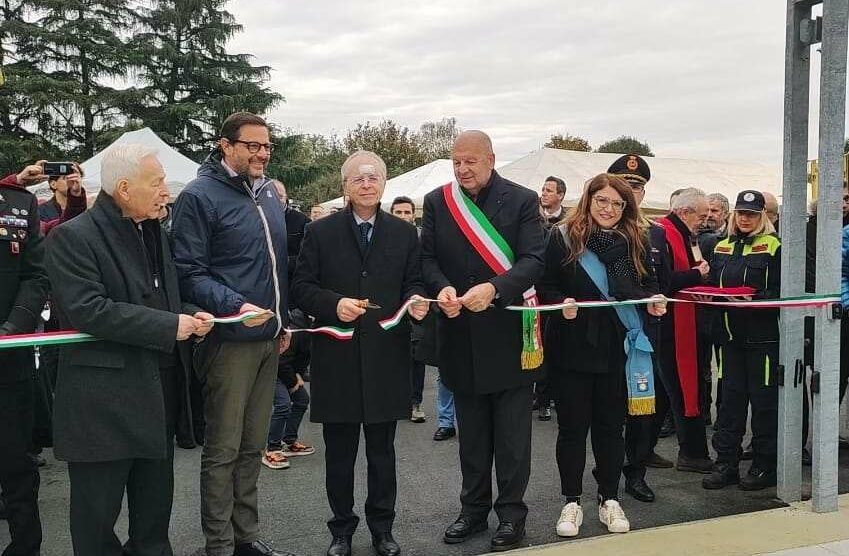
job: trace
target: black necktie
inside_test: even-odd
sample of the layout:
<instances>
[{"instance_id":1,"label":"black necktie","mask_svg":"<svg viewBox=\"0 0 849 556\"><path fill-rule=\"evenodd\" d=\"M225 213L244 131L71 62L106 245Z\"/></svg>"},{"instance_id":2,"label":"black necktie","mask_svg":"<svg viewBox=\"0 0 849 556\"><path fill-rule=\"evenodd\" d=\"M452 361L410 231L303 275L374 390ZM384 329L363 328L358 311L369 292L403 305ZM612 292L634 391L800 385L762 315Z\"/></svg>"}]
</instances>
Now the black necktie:
<instances>
[{"instance_id":1,"label":"black necktie","mask_svg":"<svg viewBox=\"0 0 849 556\"><path fill-rule=\"evenodd\" d=\"M363 249L367 249L369 242L369 234L372 228L372 224L368 222L361 222L358 226L360 233L360 239L361 245Z\"/></svg>"}]
</instances>

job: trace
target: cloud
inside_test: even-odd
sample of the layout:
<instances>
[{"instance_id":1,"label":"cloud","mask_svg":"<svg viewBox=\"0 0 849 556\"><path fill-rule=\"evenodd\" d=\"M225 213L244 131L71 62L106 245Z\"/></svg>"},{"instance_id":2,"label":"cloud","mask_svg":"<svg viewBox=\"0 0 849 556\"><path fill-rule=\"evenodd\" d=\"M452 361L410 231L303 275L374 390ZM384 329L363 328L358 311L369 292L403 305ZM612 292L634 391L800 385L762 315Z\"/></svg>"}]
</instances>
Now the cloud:
<instances>
[{"instance_id":1,"label":"cloud","mask_svg":"<svg viewBox=\"0 0 849 556\"><path fill-rule=\"evenodd\" d=\"M587 2L531 1L525 5L504 1L432 1L424 3L322 0L308 3L267 0L260 2L231 2L229 8L246 30L231 41L231 50L255 54L256 62L273 67L271 86L288 99L270 115L277 124L312 133L343 133L361 121L391 119L415 129L424 121L455 117L462 128L480 128L491 133L500 159L515 159L542 145L551 134L565 132L581 135L595 145L625 133L647 140L659 156L780 162L781 154L784 65L785 5L770 0L674 2L655 0L626 0Z\"/></svg>"}]
</instances>

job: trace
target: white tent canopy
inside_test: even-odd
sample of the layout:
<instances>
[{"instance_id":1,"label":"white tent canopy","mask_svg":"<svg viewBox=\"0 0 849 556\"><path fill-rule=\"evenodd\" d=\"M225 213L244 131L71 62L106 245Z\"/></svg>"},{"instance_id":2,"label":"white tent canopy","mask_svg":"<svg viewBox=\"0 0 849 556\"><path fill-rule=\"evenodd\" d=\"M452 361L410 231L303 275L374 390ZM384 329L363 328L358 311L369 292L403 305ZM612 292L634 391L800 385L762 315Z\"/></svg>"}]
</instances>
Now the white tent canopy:
<instances>
[{"instance_id":1,"label":"white tent canopy","mask_svg":"<svg viewBox=\"0 0 849 556\"><path fill-rule=\"evenodd\" d=\"M125 133L108 147L98 152L95 156L81 164L84 174L83 184L89 196L97 195L101 188L100 180L101 162L105 152L114 145L129 144L140 144L157 150L157 156L166 173L166 181L172 200L180 193L187 183L196 177L199 165L170 146L161 139L149 128L144 128L139 130ZM51 195L48 185L44 183L29 188L37 195L41 197Z\"/></svg>"},{"instance_id":2,"label":"white tent canopy","mask_svg":"<svg viewBox=\"0 0 849 556\"><path fill-rule=\"evenodd\" d=\"M651 169L651 177L642 206L654 212L665 211L669 205L669 197L674 190L685 187L697 187L708 193L721 192L733 203L739 190L750 189L771 192L780 198L782 179L780 167L746 162L730 162L652 157L646 159ZM500 175L539 193L546 177L552 175L562 178L567 184L566 205L574 205L582 192L584 183L596 175L604 172L620 154L593 153L547 148L542 148L497 169ZM454 179L451 160L438 160L387 181L382 200L382 206L386 209L394 198L402 195L410 197L421 208L423 197L432 190ZM339 208L343 206L343 197L322 203L325 208Z\"/></svg>"},{"instance_id":3,"label":"white tent canopy","mask_svg":"<svg viewBox=\"0 0 849 556\"><path fill-rule=\"evenodd\" d=\"M641 207L655 211L667 210L669 203L671 192L684 187L697 187L708 193L723 193L733 204L740 190L751 189L771 192L780 198L782 180L781 167L745 162L728 162L652 157L647 157L651 172L651 179L646 188L646 195ZM593 153L547 148L542 148L500 168L499 175L530 188L539 193L546 177L551 175L563 178L567 185L566 203L571 206L575 204L582 192L584 183L596 175L605 172L612 162L622 155L617 154Z\"/></svg>"}]
</instances>

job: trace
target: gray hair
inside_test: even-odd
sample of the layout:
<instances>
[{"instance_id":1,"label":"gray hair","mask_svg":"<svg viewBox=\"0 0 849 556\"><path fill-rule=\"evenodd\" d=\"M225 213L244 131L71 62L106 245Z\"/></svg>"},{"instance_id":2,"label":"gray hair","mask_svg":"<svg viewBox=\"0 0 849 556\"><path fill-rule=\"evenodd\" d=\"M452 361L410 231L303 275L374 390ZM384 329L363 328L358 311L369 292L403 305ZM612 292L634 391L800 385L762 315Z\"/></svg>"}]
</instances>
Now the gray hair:
<instances>
[{"instance_id":1,"label":"gray hair","mask_svg":"<svg viewBox=\"0 0 849 556\"><path fill-rule=\"evenodd\" d=\"M728 198L724 195L720 193L712 193L707 196L708 203L713 202L719 203L722 209L725 214L729 214L730 210L730 203Z\"/></svg>"},{"instance_id":2,"label":"gray hair","mask_svg":"<svg viewBox=\"0 0 849 556\"><path fill-rule=\"evenodd\" d=\"M342 165L341 170L341 174L343 181L350 177L354 172L354 161L358 158L370 158L383 178L387 179L387 168L385 163L381 157L374 152L363 150L357 150L348 157Z\"/></svg>"},{"instance_id":3,"label":"gray hair","mask_svg":"<svg viewBox=\"0 0 849 556\"><path fill-rule=\"evenodd\" d=\"M682 190L672 199L671 208L674 212L681 209L688 209L695 210L700 201L706 201L706 196L704 192L698 188L690 187Z\"/></svg>"},{"instance_id":4,"label":"gray hair","mask_svg":"<svg viewBox=\"0 0 849 556\"><path fill-rule=\"evenodd\" d=\"M112 196L119 181L123 179L132 179L138 175L141 162L144 158L157 155L158 150L139 144L124 144L110 147L104 154L101 164L101 189L108 195Z\"/></svg>"}]
</instances>

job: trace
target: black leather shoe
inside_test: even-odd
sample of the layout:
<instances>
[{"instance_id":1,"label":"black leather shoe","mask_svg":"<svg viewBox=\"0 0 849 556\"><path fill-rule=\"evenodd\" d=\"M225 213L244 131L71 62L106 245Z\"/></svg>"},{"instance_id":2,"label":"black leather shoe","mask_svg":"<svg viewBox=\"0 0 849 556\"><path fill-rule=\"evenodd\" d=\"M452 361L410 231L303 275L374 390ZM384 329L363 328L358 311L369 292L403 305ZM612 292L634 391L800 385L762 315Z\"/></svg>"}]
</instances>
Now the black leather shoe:
<instances>
[{"instance_id":1,"label":"black leather shoe","mask_svg":"<svg viewBox=\"0 0 849 556\"><path fill-rule=\"evenodd\" d=\"M625 484L625 492L629 494L637 500L643 502L653 502L655 499L655 495L651 488L647 484L643 478L636 477L632 479L626 479Z\"/></svg>"},{"instance_id":2,"label":"black leather shoe","mask_svg":"<svg viewBox=\"0 0 849 556\"><path fill-rule=\"evenodd\" d=\"M676 433L675 424L671 413L667 413L661 428L659 432L659 438L665 438L671 436Z\"/></svg>"},{"instance_id":3,"label":"black leather shoe","mask_svg":"<svg viewBox=\"0 0 849 556\"><path fill-rule=\"evenodd\" d=\"M655 468L670 468L674 467L674 463L670 460L663 457L659 455L653 451L647 459L645 463L646 467Z\"/></svg>"},{"instance_id":4,"label":"black leather shoe","mask_svg":"<svg viewBox=\"0 0 849 556\"><path fill-rule=\"evenodd\" d=\"M439 427L435 432L433 438L434 441L441 441L449 439L456 435L456 429L453 427Z\"/></svg>"},{"instance_id":5,"label":"black leather shoe","mask_svg":"<svg viewBox=\"0 0 849 556\"><path fill-rule=\"evenodd\" d=\"M249 543L237 544L234 551L234 556L294 556L292 553L276 551L264 542L259 540Z\"/></svg>"},{"instance_id":6,"label":"black leather shoe","mask_svg":"<svg viewBox=\"0 0 849 556\"><path fill-rule=\"evenodd\" d=\"M776 486L777 482L777 475L775 471L766 471L752 466L746 475L739 480L739 489L746 491L755 491L764 489L769 487Z\"/></svg>"},{"instance_id":7,"label":"black leather shoe","mask_svg":"<svg viewBox=\"0 0 849 556\"><path fill-rule=\"evenodd\" d=\"M497 552L511 550L517 548L520 544L524 536L525 532L524 526L518 526L511 522L501 522L499 525L495 534L491 540L491 549Z\"/></svg>"},{"instance_id":8,"label":"black leather shoe","mask_svg":"<svg viewBox=\"0 0 849 556\"><path fill-rule=\"evenodd\" d=\"M539 408L538 419L541 421L550 421L552 417L551 410L550 406L546 405Z\"/></svg>"},{"instance_id":9,"label":"black leather shoe","mask_svg":"<svg viewBox=\"0 0 849 556\"><path fill-rule=\"evenodd\" d=\"M391 533L379 533L372 536L372 543L377 553L381 556L399 556L401 552L400 546L398 544L394 539Z\"/></svg>"},{"instance_id":10,"label":"black leather shoe","mask_svg":"<svg viewBox=\"0 0 849 556\"><path fill-rule=\"evenodd\" d=\"M443 539L445 543L450 544L460 543L465 541L475 534L486 530L488 526L486 519L476 519L468 516L460 515L457 520L446 529Z\"/></svg>"},{"instance_id":11,"label":"black leather shoe","mask_svg":"<svg viewBox=\"0 0 849 556\"><path fill-rule=\"evenodd\" d=\"M351 556L351 536L334 536L332 542L327 551L327 556Z\"/></svg>"},{"instance_id":12,"label":"black leather shoe","mask_svg":"<svg viewBox=\"0 0 849 556\"><path fill-rule=\"evenodd\" d=\"M708 458L690 458L679 453L675 468L679 471L705 474L713 473L714 465L713 461Z\"/></svg>"},{"instance_id":13,"label":"black leather shoe","mask_svg":"<svg viewBox=\"0 0 849 556\"><path fill-rule=\"evenodd\" d=\"M739 474L739 469L726 463L719 463L715 465L711 474L703 478L702 485L704 489L713 490L721 489L730 485L739 483L740 479Z\"/></svg>"}]
</instances>

